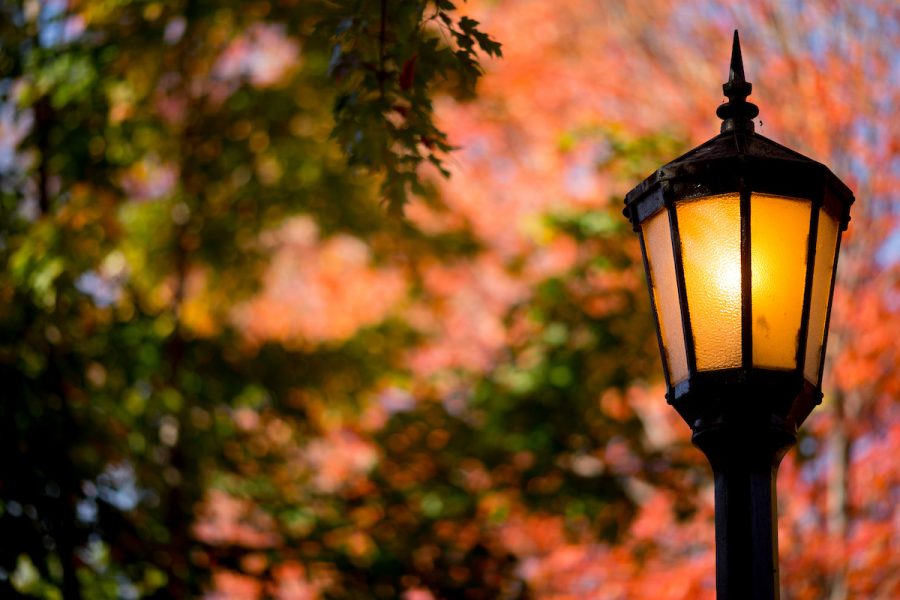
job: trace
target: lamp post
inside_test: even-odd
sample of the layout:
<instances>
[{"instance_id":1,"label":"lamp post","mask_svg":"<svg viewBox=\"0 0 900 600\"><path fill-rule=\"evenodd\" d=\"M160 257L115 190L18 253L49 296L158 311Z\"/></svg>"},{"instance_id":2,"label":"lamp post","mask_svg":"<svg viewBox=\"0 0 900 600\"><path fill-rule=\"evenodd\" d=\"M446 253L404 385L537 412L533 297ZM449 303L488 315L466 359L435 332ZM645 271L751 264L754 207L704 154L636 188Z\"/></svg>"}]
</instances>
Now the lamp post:
<instances>
[{"instance_id":1,"label":"lamp post","mask_svg":"<svg viewBox=\"0 0 900 600\"><path fill-rule=\"evenodd\" d=\"M827 167L753 132L758 107L746 100L753 86L745 80L738 35L735 30L729 78L722 88L728 99L716 112L723 121L720 134L657 170L625 196L625 213L639 235L667 387L667 400L693 429L692 442L705 453L714 471L717 593L718 599L779 599L775 481L780 460L796 439L798 427L822 399L821 384L830 309L841 236L848 223L853 194Z\"/></svg>"}]
</instances>

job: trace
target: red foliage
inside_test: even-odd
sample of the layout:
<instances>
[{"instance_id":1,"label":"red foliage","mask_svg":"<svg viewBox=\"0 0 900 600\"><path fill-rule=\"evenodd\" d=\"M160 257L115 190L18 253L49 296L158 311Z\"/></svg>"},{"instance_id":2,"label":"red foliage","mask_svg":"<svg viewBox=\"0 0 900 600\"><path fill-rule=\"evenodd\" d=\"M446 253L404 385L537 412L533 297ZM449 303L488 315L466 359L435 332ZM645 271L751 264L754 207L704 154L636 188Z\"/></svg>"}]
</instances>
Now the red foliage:
<instances>
[{"instance_id":1,"label":"red foliage","mask_svg":"<svg viewBox=\"0 0 900 600\"><path fill-rule=\"evenodd\" d=\"M293 347L348 338L361 327L398 314L424 338L408 355L414 383L451 391L455 372L488 373L512 344L535 334L525 321L506 318L513 307L532 297L536 282L568 272L581 256L577 241L546 226L546 215L618 206L622 193L657 165L611 163L612 147L661 132L697 144L718 131L714 111L725 76L732 23L740 24L747 72L763 115L758 131L827 163L856 190L858 201L844 247L834 304L824 402L806 426L807 436L782 467L780 485L782 583L787 598L900 597L900 472L893 457L900 453L900 422L897 341L900 337L897 234L898 153L897 12L887 1L796 7L727 2L723 6L662 0L616 5L578 0L509 0L501 2L471 2L468 8L504 46L504 60L491 64L474 103L439 102L439 116L459 150L452 179L441 187L446 213L418 204L409 207L409 219L429 234L469 229L482 250L450 263L421 259L421 294L407 297L411 284L401 270L372 264L366 244L347 235L320 239L311 220L296 219L271 237L275 256L262 293L235 316L250 341L276 340ZM473 493L488 489L482 500L486 515L502 504L511 514L500 526L483 525L520 563L519 573L538 598L696 599L713 597L712 504L709 482L684 486L698 496L686 498L638 477L640 465L627 444L611 441L597 462L630 482L628 489L639 510L619 544L600 543L586 531L570 532L561 516L529 511L514 498L490 493L491 474L474 462L464 476ZM605 413L622 422L636 414L646 432L642 444L676 459L699 461L699 454L682 458L688 429L665 404L660 387L638 387L624 396L613 389L597 400ZM312 483L319 492L333 493L379 460L369 444L344 430L309 444L304 459L319 470ZM216 543L228 536L253 549L274 543L274 532L245 523L247 507L227 495L211 494L211 506L197 525L198 536ZM598 318L623 309L619 290L635 290L644 284L634 271L599 270L572 288L588 314ZM313 597L294 567L283 567L282 587L296 585L293 597ZM223 571L216 584L259 595L259 585ZM363 526L334 543L356 547L362 556L371 542ZM376 430L398 409L375 404L363 429ZM406 90L415 74L415 56L402 66L399 85ZM409 600L431 597L413 586L405 594ZM395 473L398 487L415 474Z\"/></svg>"}]
</instances>

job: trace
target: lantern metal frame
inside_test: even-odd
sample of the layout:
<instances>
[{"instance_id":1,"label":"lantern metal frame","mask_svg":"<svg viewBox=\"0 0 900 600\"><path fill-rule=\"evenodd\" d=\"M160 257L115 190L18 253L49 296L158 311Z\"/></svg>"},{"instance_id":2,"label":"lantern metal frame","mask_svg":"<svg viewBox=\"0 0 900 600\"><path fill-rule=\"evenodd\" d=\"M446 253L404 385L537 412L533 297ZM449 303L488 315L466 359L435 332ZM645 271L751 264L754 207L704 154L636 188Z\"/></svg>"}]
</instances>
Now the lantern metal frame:
<instances>
[{"instance_id":1,"label":"lantern metal frame","mask_svg":"<svg viewBox=\"0 0 900 600\"><path fill-rule=\"evenodd\" d=\"M754 132L754 121L759 109L746 100L753 86L745 80L738 31L734 32L729 81L722 87L729 101L718 108L717 113L723 120L720 134L655 171L626 195L624 213L638 232L667 388L666 398L693 430L693 442L707 455L714 470L716 489L717 587L718 598L778 598L777 539L775 528L775 476L782 456L796 440L797 429L822 398L821 383L841 238L849 223L853 192L824 165ZM741 321L741 367L698 371L686 286L676 203L722 194L738 194L740 206ZM811 203L803 299L795 368L790 371L753 366L753 351L750 208L752 192L806 200ZM688 375L683 381L673 382L669 368L642 224L662 211L667 211ZM804 375L805 358L816 261L818 222L822 207L838 226L816 382L807 381Z\"/></svg>"}]
</instances>

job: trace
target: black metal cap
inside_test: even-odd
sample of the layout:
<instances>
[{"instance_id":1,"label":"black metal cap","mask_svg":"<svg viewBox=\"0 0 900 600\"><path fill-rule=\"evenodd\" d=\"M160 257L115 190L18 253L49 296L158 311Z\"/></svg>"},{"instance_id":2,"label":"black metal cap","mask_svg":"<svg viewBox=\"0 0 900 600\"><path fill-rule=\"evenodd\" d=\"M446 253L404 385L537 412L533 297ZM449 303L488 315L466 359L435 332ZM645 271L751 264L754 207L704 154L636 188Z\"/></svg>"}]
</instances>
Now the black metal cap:
<instances>
[{"instance_id":1,"label":"black metal cap","mask_svg":"<svg viewBox=\"0 0 900 600\"><path fill-rule=\"evenodd\" d=\"M742 185L750 185L755 191L792 197L813 199L825 197L825 207L845 230L849 221L849 209L854 200L852 191L824 165L754 132L753 118L760 112L757 105L745 101L753 87L745 78L738 32L734 31L729 80L723 86L723 90L730 100L718 107L717 114L723 121L720 134L659 168L625 196L625 214L632 222L635 231L639 230L641 222L660 209L665 201L737 191Z\"/></svg>"},{"instance_id":2,"label":"black metal cap","mask_svg":"<svg viewBox=\"0 0 900 600\"><path fill-rule=\"evenodd\" d=\"M849 209L854 200L852 191L824 165L751 130L743 133L736 129L729 129L659 168L625 196L625 214L632 222L635 231L639 230L641 222L661 208L665 196L671 200L738 191L741 185L750 184L754 191L798 198L819 198L826 195L825 207L845 229L849 221Z\"/></svg>"},{"instance_id":3,"label":"black metal cap","mask_svg":"<svg viewBox=\"0 0 900 600\"><path fill-rule=\"evenodd\" d=\"M723 86L724 93L730 100L726 103L721 105L717 110L717 114L723 121L721 132L725 132L733 130L754 132L753 118L759 115L759 108L754 104L746 101L752 90L752 84L746 81L744 71L738 31L734 32L729 78Z\"/></svg>"}]
</instances>

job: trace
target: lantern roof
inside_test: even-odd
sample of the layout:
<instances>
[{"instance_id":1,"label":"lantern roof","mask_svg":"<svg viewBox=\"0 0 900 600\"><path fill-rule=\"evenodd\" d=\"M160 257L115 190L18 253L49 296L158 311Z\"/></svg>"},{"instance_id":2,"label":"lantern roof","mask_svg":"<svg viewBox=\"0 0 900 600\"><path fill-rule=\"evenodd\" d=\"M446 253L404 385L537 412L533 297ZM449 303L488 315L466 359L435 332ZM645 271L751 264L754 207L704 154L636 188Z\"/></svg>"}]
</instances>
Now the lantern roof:
<instances>
[{"instance_id":1,"label":"lantern roof","mask_svg":"<svg viewBox=\"0 0 900 600\"><path fill-rule=\"evenodd\" d=\"M659 168L625 196L625 213L636 225L659 207L644 207L635 211L635 205L639 204L658 187L675 190L676 196L685 198L717 191L724 191L740 180L749 180L751 186L760 185L762 190L804 197L820 197L830 190L832 211L845 229L849 220L849 206L855 200L850 189L823 164L755 132L752 119L758 115L758 108L745 100L753 86L745 80L738 35L735 31L728 83L723 84L723 91L729 100L718 107L717 114L723 121L721 133Z\"/></svg>"},{"instance_id":2,"label":"lantern roof","mask_svg":"<svg viewBox=\"0 0 900 600\"><path fill-rule=\"evenodd\" d=\"M719 134L659 168L625 196L626 205L640 199L653 186L664 181L686 177L697 172L699 166L703 163L737 158L742 159L774 160L797 163L798 166L818 168L828 176L829 182L837 191L852 197L852 192L824 165L802 154L761 135L753 132L749 134L734 129Z\"/></svg>"}]
</instances>

